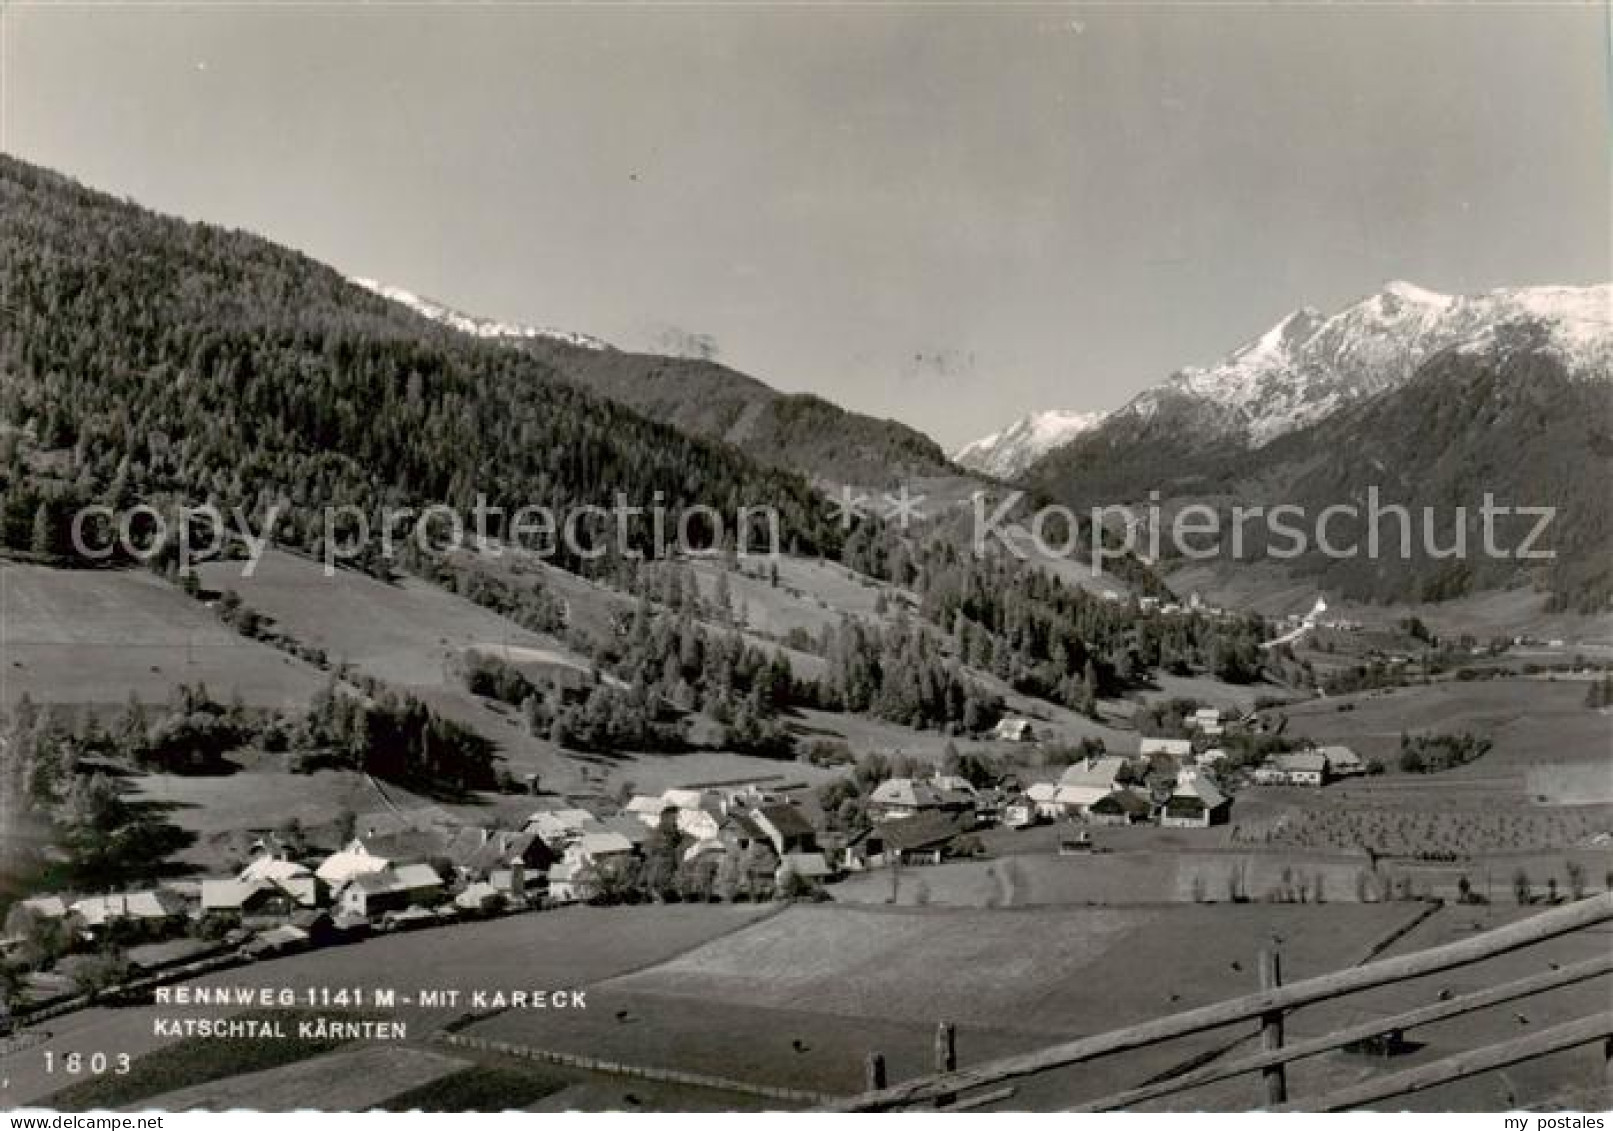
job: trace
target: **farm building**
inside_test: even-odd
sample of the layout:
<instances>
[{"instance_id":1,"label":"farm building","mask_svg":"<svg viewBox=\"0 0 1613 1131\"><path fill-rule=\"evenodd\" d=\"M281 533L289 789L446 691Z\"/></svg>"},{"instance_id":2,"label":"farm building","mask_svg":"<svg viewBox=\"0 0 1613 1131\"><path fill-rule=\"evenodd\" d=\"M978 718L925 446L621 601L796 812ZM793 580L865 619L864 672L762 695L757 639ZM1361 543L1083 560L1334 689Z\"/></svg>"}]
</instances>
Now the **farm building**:
<instances>
[{"instance_id":1,"label":"farm building","mask_svg":"<svg viewBox=\"0 0 1613 1131\"><path fill-rule=\"evenodd\" d=\"M993 731L993 737L999 740L1017 742L1035 742L1038 737L1034 725L1030 720L1022 718L1004 718L997 723Z\"/></svg>"},{"instance_id":2,"label":"farm building","mask_svg":"<svg viewBox=\"0 0 1613 1131\"><path fill-rule=\"evenodd\" d=\"M1224 823L1230 814L1231 801L1208 779L1196 773L1189 773L1179 779L1160 812L1160 824L1167 827L1202 828Z\"/></svg>"},{"instance_id":3,"label":"farm building","mask_svg":"<svg viewBox=\"0 0 1613 1131\"><path fill-rule=\"evenodd\" d=\"M1356 752L1349 747L1341 745L1329 745L1316 748L1315 753L1321 755L1326 761L1327 773L1330 778L1338 778L1361 775L1367 772L1366 764Z\"/></svg>"},{"instance_id":4,"label":"farm building","mask_svg":"<svg viewBox=\"0 0 1613 1131\"><path fill-rule=\"evenodd\" d=\"M1103 796L1086 808L1088 820L1093 824L1109 826L1121 826L1148 822L1152 813L1152 803L1146 798L1128 788L1121 788Z\"/></svg>"},{"instance_id":5,"label":"farm building","mask_svg":"<svg viewBox=\"0 0 1613 1131\"><path fill-rule=\"evenodd\" d=\"M852 838L845 851L845 867L850 871L896 864L939 864L960 835L967 831L965 820L959 815L933 811L916 816L886 820Z\"/></svg>"}]
</instances>

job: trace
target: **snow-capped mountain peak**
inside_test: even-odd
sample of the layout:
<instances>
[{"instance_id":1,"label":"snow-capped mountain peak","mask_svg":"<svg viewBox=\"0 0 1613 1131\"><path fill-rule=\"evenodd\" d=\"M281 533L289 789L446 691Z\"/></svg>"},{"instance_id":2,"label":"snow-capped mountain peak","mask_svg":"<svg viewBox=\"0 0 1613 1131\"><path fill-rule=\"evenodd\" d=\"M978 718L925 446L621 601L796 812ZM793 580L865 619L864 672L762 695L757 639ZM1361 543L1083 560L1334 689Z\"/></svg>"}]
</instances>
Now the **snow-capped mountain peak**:
<instances>
[{"instance_id":1,"label":"snow-capped mountain peak","mask_svg":"<svg viewBox=\"0 0 1613 1131\"><path fill-rule=\"evenodd\" d=\"M1586 376L1613 374L1613 285L1503 289L1470 296L1444 295L1399 279L1385 284L1379 291L1328 317L1309 307L1294 312L1214 365L1182 369L1161 384L1140 394L1111 417L1150 419L1165 412L1208 438L1234 438L1252 448L1321 419L1343 406L1401 384L1431 355L1493 333L1498 327L1522 322L1538 326L1548 347L1572 374Z\"/></svg>"},{"instance_id":2,"label":"snow-capped mountain peak","mask_svg":"<svg viewBox=\"0 0 1613 1131\"><path fill-rule=\"evenodd\" d=\"M382 297L408 307L422 316L458 331L482 338L495 339L549 339L588 349L602 350L612 348L609 343L588 335L571 331L498 321L467 314L402 288L364 277L351 277L349 281Z\"/></svg>"},{"instance_id":3,"label":"snow-capped mountain peak","mask_svg":"<svg viewBox=\"0 0 1613 1131\"><path fill-rule=\"evenodd\" d=\"M950 458L960 466L1004 479L1013 478L1047 452L1098 426L1105 417L1106 413L1056 409L1033 413L1019 419L1003 429L969 443L956 451Z\"/></svg>"}]
</instances>

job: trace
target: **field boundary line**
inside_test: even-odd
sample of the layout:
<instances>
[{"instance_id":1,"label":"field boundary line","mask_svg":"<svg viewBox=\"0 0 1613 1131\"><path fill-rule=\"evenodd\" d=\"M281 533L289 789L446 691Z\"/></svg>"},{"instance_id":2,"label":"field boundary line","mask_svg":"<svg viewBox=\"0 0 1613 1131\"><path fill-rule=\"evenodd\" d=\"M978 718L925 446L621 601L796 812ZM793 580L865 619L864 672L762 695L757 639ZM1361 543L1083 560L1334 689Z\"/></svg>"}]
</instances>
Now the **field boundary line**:
<instances>
[{"instance_id":1,"label":"field boundary line","mask_svg":"<svg viewBox=\"0 0 1613 1131\"><path fill-rule=\"evenodd\" d=\"M508 1042L465 1036L440 1030L431 1037L434 1042L469 1051L495 1054L615 1075L740 1093L768 1099L778 1099L814 1105L833 1103L843 1098L838 1095L757 1083L675 1069L627 1064L584 1055L566 1053Z\"/></svg>"}]
</instances>

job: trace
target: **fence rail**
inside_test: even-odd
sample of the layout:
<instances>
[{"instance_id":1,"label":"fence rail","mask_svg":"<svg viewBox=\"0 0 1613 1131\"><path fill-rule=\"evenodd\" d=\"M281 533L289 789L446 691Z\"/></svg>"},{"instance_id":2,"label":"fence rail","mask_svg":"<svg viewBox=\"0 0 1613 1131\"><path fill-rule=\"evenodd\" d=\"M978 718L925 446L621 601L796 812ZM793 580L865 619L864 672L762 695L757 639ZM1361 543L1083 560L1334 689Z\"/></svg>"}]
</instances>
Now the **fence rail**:
<instances>
[{"instance_id":1,"label":"fence rail","mask_svg":"<svg viewBox=\"0 0 1613 1131\"><path fill-rule=\"evenodd\" d=\"M1263 1032L1281 1039L1271 1023L1298 1008L1480 962L1613 919L1613 891L1570 903L1481 935L1284 985L1274 984L1257 992L1114 1031L1098 1034L956 1070L908 1080L842 1100L830 1109L844 1111L875 1111L950 1102L969 1091L1243 1022L1260 1021ZM1133 1093L1147 1091L1147 1098L1177 1091L1247 1071L1278 1070L1291 1059L1331 1049L1354 1038L1334 1043L1332 1034L1323 1049L1316 1040L1286 1047L1268 1047L1257 1055L1232 1064L1207 1066L1173 1079L1097 1101L1105 1109L1137 1101ZM1560 971L1470 995L1458 1010L1454 1001L1411 1012L1404 1028L1438 1019L1431 1012L1442 1007L1454 1009L1437 1016L1449 1016L1495 1003L1481 999L1509 1000L1608 972L1588 972L1588 964L1577 964L1567 982ZM1537 1048L1550 1033L1564 1040L1595 1029L1607 1020L1599 1016L1510 1043L1503 1050ZM1439 1062L1454 1071L1481 1053L1503 1056L1499 1046ZM1343 1032L1374 1030L1368 1037L1396 1027L1375 1021ZM1273 1077L1267 1075L1267 1103L1277 1103ZM1527 1052L1519 1059L1530 1059L1545 1052ZM1582 1044L1598 1039L1594 1034L1576 1042ZM1314 1102L1331 1102L1331 1094Z\"/></svg>"}]
</instances>

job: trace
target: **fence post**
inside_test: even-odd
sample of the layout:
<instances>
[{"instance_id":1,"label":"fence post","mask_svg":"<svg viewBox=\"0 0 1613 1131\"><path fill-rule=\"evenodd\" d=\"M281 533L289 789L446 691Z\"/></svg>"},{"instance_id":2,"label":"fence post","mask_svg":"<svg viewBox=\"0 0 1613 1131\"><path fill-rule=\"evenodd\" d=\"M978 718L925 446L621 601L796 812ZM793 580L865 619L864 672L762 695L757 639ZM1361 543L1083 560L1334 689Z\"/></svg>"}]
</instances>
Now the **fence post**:
<instances>
[{"instance_id":1,"label":"fence post","mask_svg":"<svg viewBox=\"0 0 1613 1131\"><path fill-rule=\"evenodd\" d=\"M1287 1093L1285 1065L1279 1064L1262 1070L1266 1104L1280 1104L1287 1102ZM1261 1043L1263 1051L1274 1051L1282 1048L1284 1037L1283 1011L1275 1010L1261 1017ZM1281 971L1280 956L1276 949L1261 950L1259 957L1260 989L1273 990L1281 987Z\"/></svg>"},{"instance_id":2,"label":"fence post","mask_svg":"<svg viewBox=\"0 0 1613 1131\"><path fill-rule=\"evenodd\" d=\"M867 1091L876 1091L883 1090L887 1085L886 1063L882 1054L878 1052L868 1052L865 1063L865 1079Z\"/></svg>"},{"instance_id":3,"label":"fence post","mask_svg":"<svg viewBox=\"0 0 1613 1131\"><path fill-rule=\"evenodd\" d=\"M940 1022L936 1031L934 1049L934 1066L937 1073L953 1072L957 1065L955 1041L955 1026L947 1022Z\"/></svg>"},{"instance_id":4,"label":"fence post","mask_svg":"<svg viewBox=\"0 0 1613 1131\"><path fill-rule=\"evenodd\" d=\"M937 1074L952 1072L956 1067L955 1040L954 1025L943 1021L938 1023L934 1043L934 1069ZM955 1094L936 1096L935 1108L949 1108L957 1099Z\"/></svg>"}]
</instances>

